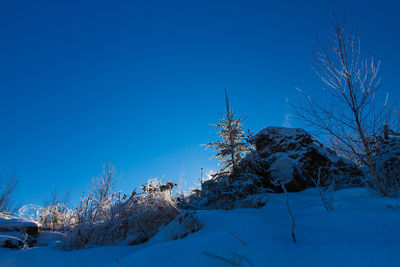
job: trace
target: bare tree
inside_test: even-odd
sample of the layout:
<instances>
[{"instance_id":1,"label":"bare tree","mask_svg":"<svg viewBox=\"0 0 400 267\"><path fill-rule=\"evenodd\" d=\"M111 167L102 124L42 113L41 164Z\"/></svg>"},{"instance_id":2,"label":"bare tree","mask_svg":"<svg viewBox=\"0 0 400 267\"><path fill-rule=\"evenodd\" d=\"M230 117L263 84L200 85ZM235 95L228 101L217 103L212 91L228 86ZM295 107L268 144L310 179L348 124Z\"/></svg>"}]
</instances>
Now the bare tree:
<instances>
[{"instance_id":1,"label":"bare tree","mask_svg":"<svg viewBox=\"0 0 400 267\"><path fill-rule=\"evenodd\" d=\"M329 144L339 154L355 161L362 166L367 166L379 190L383 195L387 195L387 191L377 177L372 159L377 139L382 136L384 127L392 127L394 120L388 104L388 96L379 100L377 92L382 84L378 75L380 62L375 62L372 56L367 60L362 60L360 50L360 37L352 31L347 31L345 25L345 18L341 24L334 15L335 20L333 33L326 44L320 43L320 51L313 53L315 62L313 69L326 86L323 91L324 97L320 99L313 99L299 90L305 97L303 101L296 105L289 103L295 115L330 137Z\"/></svg>"},{"instance_id":2,"label":"bare tree","mask_svg":"<svg viewBox=\"0 0 400 267\"><path fill-rule=\"evenodd\" d=\"M12 199L11 199L13 192L14 192L17 185L17 181L15 175L16 174L13 174L7 179L3 181L0 176L0 212L9 212L12 207Z\"/></svg>"}]
</instances>

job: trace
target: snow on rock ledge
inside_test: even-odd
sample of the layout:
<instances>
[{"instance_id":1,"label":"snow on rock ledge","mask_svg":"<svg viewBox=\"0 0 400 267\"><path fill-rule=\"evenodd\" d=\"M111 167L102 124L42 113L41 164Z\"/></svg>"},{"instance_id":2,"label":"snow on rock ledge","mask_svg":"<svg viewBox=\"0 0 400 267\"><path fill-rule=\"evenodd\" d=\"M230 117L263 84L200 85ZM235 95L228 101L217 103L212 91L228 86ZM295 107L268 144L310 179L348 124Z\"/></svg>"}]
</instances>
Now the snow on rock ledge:
<instances>
[{"instance_id":1,"label":"snow on rock ledge","mask_svg":"<svg viewBox=\"0 0 400 267\"><path fill-rule=\"evenodd\" d=\"M298 150L313 143L314 142L311 135L302 129L298 128L269 127L266 127L254 136L254 140L257 151L266 154L272 154L278 152L288 152L294 150Z\"/></svg>"},{"instance_id":2,"label":"snow on rock ledge","mask_svg":"<svg viewBox=\"0 0 400 267\"><path fill-rule=\"evenodd\" d=\"M0 232L22 232L32 236L37 236L39 232L39 228L38 224L32 221L28 221L20 218L9 218L11 219L5 218L0 218Z\"/></svg>"}]
</instances>

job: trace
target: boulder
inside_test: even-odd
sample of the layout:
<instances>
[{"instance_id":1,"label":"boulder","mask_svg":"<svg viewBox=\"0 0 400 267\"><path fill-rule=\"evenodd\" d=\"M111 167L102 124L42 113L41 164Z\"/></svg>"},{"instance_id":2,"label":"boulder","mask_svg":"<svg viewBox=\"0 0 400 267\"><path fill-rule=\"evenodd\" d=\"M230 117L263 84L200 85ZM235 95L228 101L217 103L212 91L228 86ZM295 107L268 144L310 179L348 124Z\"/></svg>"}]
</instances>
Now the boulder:
<instances>
[{"instance_id":1,"label":"boulder","mask_svg":"<svg viewBox=\"0 0 400 267\"><path fill-rule=\"evenodd\" d=\"M308 133L302 129L296 128L267 127L254 136L255 150L249 153L241 162L238 168L237 179L250 176L256 177L264 188L268 188L276 192L281 192L282 179L284 179L285 188L290 192L300 191L314 186L313 179L318 180L319 175L321 185L327 185L333 182L337 189L352 186L360 186L363 182L363 174L356 164L348 160L337 155L331 150L325 147L317 141ZM281 182L277 183L278 178Z\"/></svg>"},{"instance_id":2,"label":"boulder","mask_svg":"<svg viewBox=\"0 0 400 267\"><path fill-rule=\"evenodd\" d=\"M365 181L363 173L355 163L337 155L331 150L325 147L308 133L302 129L297 128L267 127L255 135L252 140L255 148L242 159L233 173L218 173L202 183L201 190L187 198L183 208L198 209L216 208L227 209L238 207L260 207L265 205L264 201L245 200L250 196L270 192L283 192L283 184L288 192L296 192L315 186L315 182L319 181L322 186L327 186L333 184L335 189L364 185Z\"/></svg>"},{"instance_id":3,"label":"boulder","mask_svg":"<svg viewBox=\"0 0 400 267\"><path fill-rule=\"evenodd\" d=\"M17 249L22 249L24 246L24 242L21 240L13 236L1 235L0 236L0 247L4 248Z\"/></svg>"},{"instance_id":4,"label":"boulder","mask_svg":"<svg viewBox=\"0 0 400 267\"><path fill-rule=\"evenodd\" d=\"M36 222L30 221L20 218L0 218L0 232L20 232L25 233L31 236L37 236L39 232L39 226Z\"/></svg>"}]
</instances>

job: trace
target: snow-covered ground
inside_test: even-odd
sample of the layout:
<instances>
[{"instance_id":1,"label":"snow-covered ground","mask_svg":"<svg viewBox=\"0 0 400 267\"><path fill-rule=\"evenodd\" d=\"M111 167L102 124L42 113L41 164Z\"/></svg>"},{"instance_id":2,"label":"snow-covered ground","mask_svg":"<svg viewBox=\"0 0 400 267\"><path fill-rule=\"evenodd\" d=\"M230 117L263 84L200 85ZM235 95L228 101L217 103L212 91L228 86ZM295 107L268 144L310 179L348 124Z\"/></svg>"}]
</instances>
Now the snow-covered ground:
<instances>
[{"instance_id":1,"label":"snow-covered ground","mask_svg":"<svg viewBox=\"0 0 400 267\"><path fill-rule=\"evenodd\" d=\"M100 247L69 252L50 247L39 247L23 250L0 249L0 266L152 266L233 266L225 261L241 262L241 266L400 266L400 198L381 198L368 189L356 188L335 192L335 210L328 212L324 209L317 189L310 189L302 192L289 194L290 202L296 221L296 231L297 243L293 243L290 234L291 223L286 206L285 194L270 194L266 196L269 200L265 207L258 209L212 210L197 211L204 228L180 240L164 241L158 235L145 244L134 246L120 246Z\"/></svg>"}]
</instances>

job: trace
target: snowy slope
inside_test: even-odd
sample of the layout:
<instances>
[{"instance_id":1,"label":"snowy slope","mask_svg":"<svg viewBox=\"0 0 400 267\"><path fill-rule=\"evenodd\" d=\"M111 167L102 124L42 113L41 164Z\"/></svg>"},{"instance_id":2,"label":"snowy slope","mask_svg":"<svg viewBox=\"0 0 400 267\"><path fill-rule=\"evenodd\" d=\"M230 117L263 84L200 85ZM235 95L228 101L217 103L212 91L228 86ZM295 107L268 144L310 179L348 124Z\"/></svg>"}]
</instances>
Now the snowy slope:
<instances>
[{"instance_id":1,"label":"snowy slope","mask_svg":"<svg viewBox=\"0 0 400 267\"><path fill-rule=\"evenodd\" d=\"M400 226L400 198L382 198L367 189L354 188L335 192L335 210L330 212L325 211L318 193L315 189L289 194L290 201L296 220L296 235L298 242L293 244L290 234L290 220L286 207L284 194L268 194L269 200L265 207L258 209L213 210L197 211L204 228L180 240L162 242L162 238L156 236L146 244L135 246L102 247L70 252L66 252L53 248L42 247L18 251L0 248L0 266L203 266L231 266L223 260L242 260L242 266L400 266Z\"/></svg>"}]
</instances>

